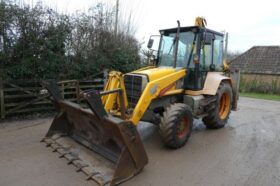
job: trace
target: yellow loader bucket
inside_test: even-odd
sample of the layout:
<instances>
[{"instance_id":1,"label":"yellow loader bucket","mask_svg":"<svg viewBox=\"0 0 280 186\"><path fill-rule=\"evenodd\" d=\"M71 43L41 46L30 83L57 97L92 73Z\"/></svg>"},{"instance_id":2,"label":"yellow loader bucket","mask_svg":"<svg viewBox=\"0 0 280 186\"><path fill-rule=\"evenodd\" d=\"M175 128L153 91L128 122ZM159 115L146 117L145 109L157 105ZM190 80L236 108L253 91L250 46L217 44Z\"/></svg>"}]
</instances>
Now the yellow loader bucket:
<instances>
[{"instance_id":1,"label":"yellow loader bucket","mask_svg":"<svg viewBox=\"0 0 280 186\"><path fill-rule=\"evenodd\" d=\"M113 117L107 114L102 104L99 94L95 92L88 93L85 97L90 109L84 109L79 105L62 99L57 85L54 81L44 82L45 86L51 95L55 106L59 112L55 117L48 132L42 142L46 143L47 146L52 148L54 152L58 152L61 158L66 158L69 164L73 164L77 167L77 171L82 171L87 175L87 179L92 179L101 185L113 185L118 184L130 178L139 172L148 162L147 156L139 134L135 126L128 121Z\"/></svg>"}]
</instances>

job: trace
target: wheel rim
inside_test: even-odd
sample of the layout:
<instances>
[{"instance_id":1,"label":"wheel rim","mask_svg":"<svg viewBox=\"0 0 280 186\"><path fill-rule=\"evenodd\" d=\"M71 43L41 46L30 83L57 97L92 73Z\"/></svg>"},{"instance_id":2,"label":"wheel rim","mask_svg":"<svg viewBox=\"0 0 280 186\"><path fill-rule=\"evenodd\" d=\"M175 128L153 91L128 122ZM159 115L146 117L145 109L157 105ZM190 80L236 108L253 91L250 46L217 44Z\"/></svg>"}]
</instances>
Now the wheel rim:
<instances>
[{"instance_id":1,"label":"wheel rim","mask_svg":"<svg viewBox=\"0 0 280 186\"><path fill-rule=\"evenodd\" d=\"M181 139L185 137L189 132L189 121L187 117L184 117L177 126L177 136Z\"/></svg>"},{"instance_id":2,"label":"wheel rim","mask_svg":"<svg viewBox=\"0 0 280 186\"><path fill-rule=\"evenodd\" d=\"M225 92L224 92L221 97L219 107L219 115L220 119L224 120L227 117L230 110L230 97L229 93Z\"/></svg>"}]
</instances>

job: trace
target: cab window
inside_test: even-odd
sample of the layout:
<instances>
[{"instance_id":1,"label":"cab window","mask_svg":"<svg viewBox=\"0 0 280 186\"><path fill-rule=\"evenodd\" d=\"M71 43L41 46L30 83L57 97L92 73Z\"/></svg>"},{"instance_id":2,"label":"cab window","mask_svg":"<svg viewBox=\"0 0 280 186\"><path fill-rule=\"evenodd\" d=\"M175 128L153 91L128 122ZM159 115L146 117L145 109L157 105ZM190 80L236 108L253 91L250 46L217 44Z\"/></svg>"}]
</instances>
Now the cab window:
<instances>
[{"instance_id":1,"label":"cab window","mask_svg":"<svg viewBox=\"0 0 280 186\"><path fill-rule=\"evenodd\" d=\"M207 43L207 44L202 42L200 61L200 62L202 69L207 70L207 71L211 69L209 68L215 68L210 70L222 70L222 68L223 62L222 64L223 56L223 37L215 34L213 34L213 38L211 42Z\"/></svg>"},{"instance_id":2,"label":"cab window","mask_svg":"<svg viewBox=\"0 0 280 186\"><path fill-rule=\"evenodd\" d=\"M215 35L215 39L213 45L214 45L213 50L214 50L213 53L213 64L214 64L216 69L219 70L221 70L223 65L223 37L219 36L220 35Z\"/></svg>"}]
</instances>

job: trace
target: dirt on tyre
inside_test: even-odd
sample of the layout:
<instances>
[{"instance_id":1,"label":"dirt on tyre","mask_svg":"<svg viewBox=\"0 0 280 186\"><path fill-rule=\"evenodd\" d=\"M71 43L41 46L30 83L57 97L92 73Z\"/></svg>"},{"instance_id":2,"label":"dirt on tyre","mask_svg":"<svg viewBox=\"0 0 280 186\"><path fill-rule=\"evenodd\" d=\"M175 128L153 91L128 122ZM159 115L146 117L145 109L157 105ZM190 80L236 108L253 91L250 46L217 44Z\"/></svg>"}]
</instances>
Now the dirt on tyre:
<instances>
[{"instance_id":1,"label":"dirt on tyre","mask_svg":"<svg viewBox=\"0 0 280 186\"><path fill-rule=\"evenodd\" d=\"M212 129L216 129L224 127L228 120L231 111L232 105L232 89L229 83L223 82L222 81L215 96L213 97L215 97L214 101L212 101L206 109L208 114L207 116L203 118L204 125L208 128Z\"/></svg>"},{"instance_id":2,"label":"dirt on tyre","mask_svg":"<svg viewBox=\"0 0 280 186\"><path fill-rule=\"evenodd\" d=\"M181 147L185 145L185 144L188 140L191 134L193 123L193 119L192 112L189 106L185 104L181 103L175 103L166 108L165 112L163 114L159 127L159 132L162 140L165 145L170 148L176 149Z\"/></svg>"}]
</instances>

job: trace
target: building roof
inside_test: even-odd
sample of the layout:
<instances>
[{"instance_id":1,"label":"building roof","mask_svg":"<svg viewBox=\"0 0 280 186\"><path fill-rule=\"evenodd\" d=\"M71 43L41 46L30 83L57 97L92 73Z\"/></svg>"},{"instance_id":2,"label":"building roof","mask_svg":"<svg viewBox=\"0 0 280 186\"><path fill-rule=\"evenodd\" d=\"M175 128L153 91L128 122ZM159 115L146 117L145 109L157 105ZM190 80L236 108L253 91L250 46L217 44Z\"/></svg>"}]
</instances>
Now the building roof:
<instances>
[{"instance_id":1,"label":"building roof","mask_svg":"<svg viewBox=\"0 0 280 186\"><path fill-rule=\"evenodd\" d=\"M230 61L230 68L234 69L236 68L240 69L241 73L245 73L264 74L279 74L280 76L280 46L255 46L250 49L234 59Z\"/></svg>"}]
</instances>

